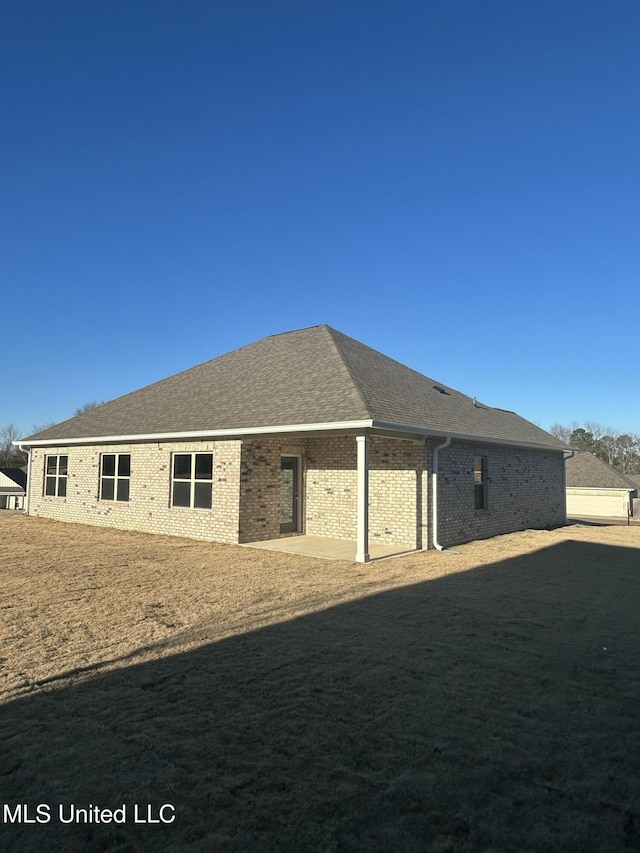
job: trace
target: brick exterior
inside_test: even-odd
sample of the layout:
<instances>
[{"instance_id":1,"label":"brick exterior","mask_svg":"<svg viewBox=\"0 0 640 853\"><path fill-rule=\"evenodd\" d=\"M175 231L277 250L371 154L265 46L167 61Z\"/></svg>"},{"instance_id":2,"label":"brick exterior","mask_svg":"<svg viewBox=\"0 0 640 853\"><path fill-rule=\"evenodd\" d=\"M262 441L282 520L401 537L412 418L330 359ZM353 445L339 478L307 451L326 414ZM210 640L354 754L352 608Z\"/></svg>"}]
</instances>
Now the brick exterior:
<instances>
[{"instance_id":1,"label":"brick exterior","mask_svg":"<svg viewBox=\"0 0 640 853\"><path fill-rule=\"evenodd\" d=\"M244 442L242 450L240 511L240 542L258 541L288 535L280 533L280 456L292 455L301 458L301 490L300 533L353 541L356 537L357 513L356 441L354 435L303 439L295 442L272 439L256 439ZM424 445L373 436L371 440L370 463L370 542L381 542L414 548L422 538L422 507L427 501L416 501L416 482L423 483ZM418 520L416 506L421 513Z\"/></svg>"},{"instance_id":2,"label":"brick exterior","mask_svg":"<svg viewBox=\"0 0 640 853\"><path fill-rule=\"evenodd\" d=\"M465 542L529 528L543 528L563 524L565 520L564 465L562 452L547 452L502 446L473 444L469 442L454 442L439 454L438 509L439 542L446 547ZM487 460L487 509L475 511L473 481L474 456L485 456Z\"/></svg>"},{"instance_id":3,"label":"brick exterior","mask_svg":"<svg viewBox=\"0 0 640 853\"><path fill-rule=\"evenodd\" d=\"M31 478L29 513L58 520L230 543L238 542L239 514L238 497L240 473L240 441L216 442L194 442L36 448L31 451ZM213 510L170 507L171 455L175 452L213 452ZM100 453L131 453L130 501L126 502L99 501ZM67 498L43 496L45 456L57 454L68 455Z\"/></svg>"},{"instance_id":4,"label":"brick exterior","mask_svg":"<svg viewBox=\"0 0 640 853\"><path fill-rule=\"evenodd\" d=\"M307 534L346 540L356 540L357 510L357 502L356 441L354 436L334 436L336 437L307 439L307 452L305 460L306 480L306 504L305 509Z\"/></svg>"},{"instance_id":5,"label":"brick exterior","mask_svg":"<svg viewBox=\"0 0 640 853\"><path fill-rule=\"evenodd\" d=\"M302 481L300 491L302 506L300 510L300 532L304 532L304 471L305 443L296 441L272 439L261 439L245 440L242 446L240 492L240 529L239 542L244 543L277 538L291 534L280 534L280 468L282 455L298 456L301 460L300 467Z\"/></svg>"},{"instance_id":6,"label":"brick exterior","mask_svg":"<svg viewBox=\"0 0 640 853\"><path fill-rule=\"evenodd\" d=\"M369 476L369 542L411 547L422 547L426 517L428 481L422 444L373 436L370 443ZM357 465L355 436L307 439L306 476L306 532L310 534L350 540L356 539L357 511Z\"/></svg>"},{"instance_id":7,"label":"brick exterior","mask_svg":"<svg viewBox=\"0 0 640 853\"><path fill-rule=\"evenodd\" d=\"M357 501L356 440L354 435L291 439L259 438L241 440L36 448L32 450L29 513L61 520L230 543L243 543L287 536L280 532L280 466L282 454L300 457L300 532L339 539L356 539ZM454 442L439 455L439 540L444 547L529 527L544 527L564 523L563 454L494 446L480 446L467 442ZM373 435L370 442L370 522L369 542L413 548L432 547L431 473L433 441L425 443L399 440ZM214 461L213 510L174 508L170 506L171 455L175 452L212 452ZM99 500L100 453L131 453L130 499L128 503ZM43 496L45 456L60 454L70 457L66 498ZM474 509L473 460L476 455L487 456L488 501L486 510Z\"/></svg>"}]
</instances>

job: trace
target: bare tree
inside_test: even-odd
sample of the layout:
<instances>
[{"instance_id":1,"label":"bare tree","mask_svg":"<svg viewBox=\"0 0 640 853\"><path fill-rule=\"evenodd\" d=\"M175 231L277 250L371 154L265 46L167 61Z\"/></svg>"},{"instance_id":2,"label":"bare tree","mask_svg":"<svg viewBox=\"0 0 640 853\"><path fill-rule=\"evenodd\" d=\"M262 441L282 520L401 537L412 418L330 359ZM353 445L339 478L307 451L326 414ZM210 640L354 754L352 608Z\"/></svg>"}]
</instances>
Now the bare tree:
<instances>
[{"instance_id":1,"label":"bare tree","mask_svg":"<svg viewBox=\"0 0 640 853\"><path fill-rule=\"evenodd\" d=\"M12 443L20 437L20 432L14 424L10 423L0 431L0 467L10 467L24 464L25 455L14 446Z\"/></svg>"},{"instance_id":2,"label":"bare tree","mask_svg":"<svg viewBox=\"0 0 640 853\"><path fill-rule=\"evenodd\" d=\"M634 433L630 436L633 442L634 452L628 460L628 468L626 473L636 474L640 474L640 434Z\"/></svg>"},{"instance_id":3,"label":"bare tree","mask_svg":"<svg viewBox=\"0 0 640 853\"><path fill-rule=\"evenodd\" d=\"M637 452L637 445L631 435L627 434L619 435L616 441L618 450L617 457L619 466L623 473L628 473L633 466Z\"/></svg>"},{"instance_id":4,"label":"bare tree","mask_svg":"<svg viewBox=\"0 0 640 853\"><path fill-rule=\"evenodd\" d=\"M563 442L568 443L570 436L572 432L572 428L563 425L558 423L550 425L549 432Z\"/></svg>"},{"instance_id":5,"label":"bare tree","mask_svg":"<svg viewBox=\"0 0 640 853\"><path fill-rule=\"evenodd\" d=\"M618 432L609 428L606 434L600 438L600 447L602 448L603 454L606 454L606 460L612 467L616 462L618 451L618 444L617 446Z\"/></svg>"},{"instance_id":6,"label":"bare tree","mask_svg":"<svg viewBox=\"0 0 640 853\"><path fill-rule=\"evenodd\" d=\"M34 424L31 430L31 434L35 434L43 431L55 425L55 422L48 422L41 424Z\"/></svg>"},{"instance_id":7,"label":"bare tree","mask_svg":"<svg viewBox=\"0 0 640 853\"><path fill-rule=\"evenodd\" d=\"M96 408L104 403L104 401L99 402L95 401L91 401L78 408L74 413L76 416L92 410Z\"/></svg>"},{"instance_id":8,"label":"bare tree","mask_svg":"<svg viewBox=\"0 0 640 853\"><path fill-rule=\"evenodd\" d=\"M583 425L586 431L592 434L594 441L600 440L608 431L612 431L608 428L604 428L600 423L592 421L588 421Z\"/></svg>"}]
</instances>

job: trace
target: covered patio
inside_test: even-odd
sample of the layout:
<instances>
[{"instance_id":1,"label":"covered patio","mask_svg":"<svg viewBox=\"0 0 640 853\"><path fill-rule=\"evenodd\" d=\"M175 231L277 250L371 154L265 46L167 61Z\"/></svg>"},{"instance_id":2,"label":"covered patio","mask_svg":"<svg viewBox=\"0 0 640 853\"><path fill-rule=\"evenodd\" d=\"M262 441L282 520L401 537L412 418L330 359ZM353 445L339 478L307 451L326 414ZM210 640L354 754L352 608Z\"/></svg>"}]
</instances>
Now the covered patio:
<instances>
[{"instance_id":1,"label":"covered patio","mask_svg":"<svg viewBox=\"0 0 640 853\"><path fill-rule=\"evenodd\" d=\"M301 534L296 536L292 536L244 544L242 547L249 547L327 559L360 562L357 558L357 540L341 540L318 536ZM375 561L403 555L414 552L416 547L369 543L368 554L368 561Z\"/></svg>"}]
</instances>

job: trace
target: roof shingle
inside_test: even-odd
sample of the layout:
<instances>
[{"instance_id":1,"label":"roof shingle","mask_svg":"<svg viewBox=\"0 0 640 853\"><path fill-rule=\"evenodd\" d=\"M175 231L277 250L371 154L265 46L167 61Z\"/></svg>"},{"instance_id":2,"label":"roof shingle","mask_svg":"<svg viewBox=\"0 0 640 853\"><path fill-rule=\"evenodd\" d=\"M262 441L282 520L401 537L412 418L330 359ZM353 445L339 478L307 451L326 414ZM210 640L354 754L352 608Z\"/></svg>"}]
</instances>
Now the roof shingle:
<instances>
[{"instance_id":1,"label":"roof shingle","mask_svg":"<svg viewBox=\"0 0 640 853\"><path fill-rule=\"evenodd\" d=\"M637 485L631 479L587 451L576 451L574 456L566 460L566 486L572 488L584 488L603 489L607 488L632 490L637 489Z\"/></svg>"},{"instance_id":2,"label":"roof shingle","mask_svg":"<svg viewBox=\"0 0 640 853\"><path fill-rule=\"evenodd\" d=\"M26 487L26 472L19 468L0 468L0 472L17 485L15 486L24 490Z\"/></svg>"},{"instance_id":3,"label":"roof shingle","mask_svg":"<svg viewBox=\"0 0 640 853\"><path fill-rule=\"evenodd\" d=\"M558 439L514 413L476 403L473 399L429 378L324 324L320 326L270 336L112 401L41 432L24 440L73 439L118 436L246 430L298 425L339 423L370 420L377 424L395 424L421 432L445 433L558 449L568 449Z\"/></svg>"}]
</instances>

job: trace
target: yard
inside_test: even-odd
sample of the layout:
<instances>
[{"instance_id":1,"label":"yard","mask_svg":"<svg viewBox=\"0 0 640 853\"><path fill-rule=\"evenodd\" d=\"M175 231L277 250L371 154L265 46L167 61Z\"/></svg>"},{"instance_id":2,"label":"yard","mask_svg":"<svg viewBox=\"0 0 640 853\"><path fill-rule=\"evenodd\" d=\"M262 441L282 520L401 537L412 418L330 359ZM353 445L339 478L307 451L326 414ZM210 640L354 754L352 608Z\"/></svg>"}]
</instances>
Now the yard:
<instances>
[{"instance_id":1,"label":"yard","mask_svg":"<svg viewBox=\"0 0 640 853\"><path fill-rule=\"evenodd\" d=\"M613 851L640 848L640 528L572 526L554 531L527 531L458 547L458 554L422 553L364 565L59 523L0 512L0 619L2 670L0 685L0 798L15 816L15 804L26 803L29 819L50 815L49 823L0 822L0 848L13 851L378 851ZM123 823L61 823L59 806L65 819L73 809L123 809ZM136 823L133 815L157 818L162 804L173 823Z\"/></svg>"}]
</instances>

